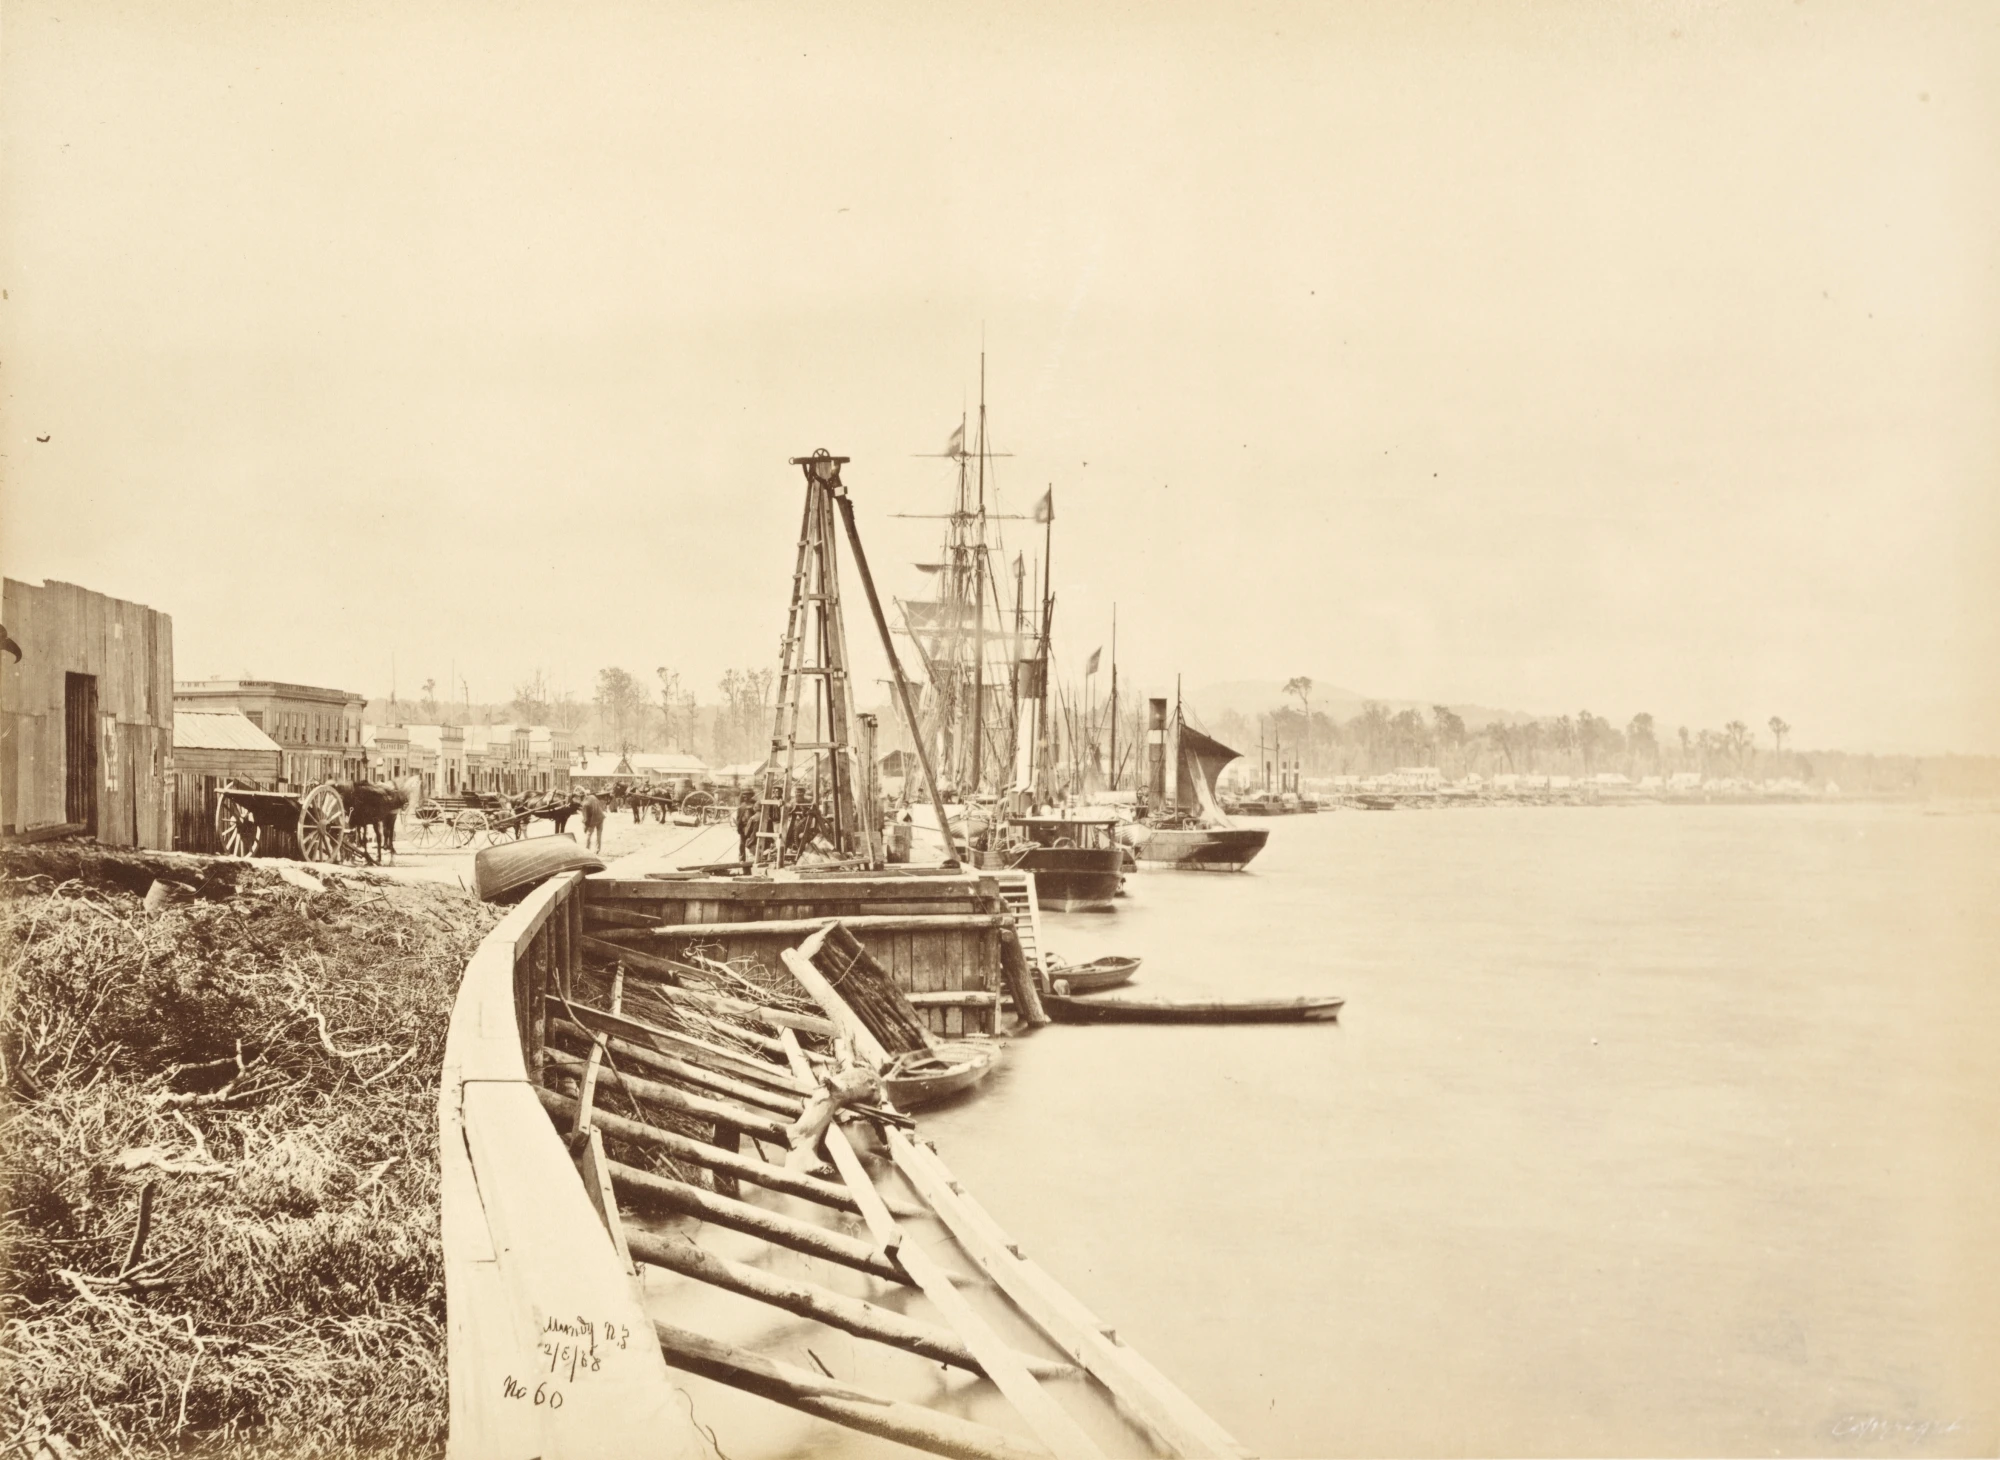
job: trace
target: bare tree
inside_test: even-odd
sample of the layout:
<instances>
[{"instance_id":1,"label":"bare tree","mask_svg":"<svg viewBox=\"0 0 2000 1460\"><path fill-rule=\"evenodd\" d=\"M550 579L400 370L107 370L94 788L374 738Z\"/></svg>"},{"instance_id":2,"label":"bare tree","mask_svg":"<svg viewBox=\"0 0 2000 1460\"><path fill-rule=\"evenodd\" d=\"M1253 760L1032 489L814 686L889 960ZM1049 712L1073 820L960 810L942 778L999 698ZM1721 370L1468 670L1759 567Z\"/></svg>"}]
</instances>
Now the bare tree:
<instances>
[{"instance_id":1,"label":"bare tree","mask_svg":"<svg viewBox=\"0 0 2000 1460\"><path fill-rule=\"evenodd\" d=\"M1303 732L1304 752L1300 758L1301 766L1309 766L1311 758L1312 727L1310 705L1310 697L1314 683L1309 677L1297 676L1288 680L1282 689L1284 694L1297 696L1301 701L1304 720Z\"/></svg>"},{"instance_id":2,"label":"bare tree","mask_svg":"<svg viewBox=\"0 0 2000 1460\"><path fill-rule=\"evenodd\" d=\"M1774 715L1767 724L1774 738L1776 752L1782 755L1784 748L1784 739L1791 729L1790 725L1780 717Z\"/></svg>"},{"instance_id":3,"label":"bare tree","mask_svg":"<svg viewBox=\"0 0 2000 1460\"><path fill-rule=\"evenodd\" d=\"M655 669L660 683L661 706L668 749L681 749L680 742L676 732L676 711L680 702L679 677L676 671L663 666Z\"/></svg>"}]
</instances>

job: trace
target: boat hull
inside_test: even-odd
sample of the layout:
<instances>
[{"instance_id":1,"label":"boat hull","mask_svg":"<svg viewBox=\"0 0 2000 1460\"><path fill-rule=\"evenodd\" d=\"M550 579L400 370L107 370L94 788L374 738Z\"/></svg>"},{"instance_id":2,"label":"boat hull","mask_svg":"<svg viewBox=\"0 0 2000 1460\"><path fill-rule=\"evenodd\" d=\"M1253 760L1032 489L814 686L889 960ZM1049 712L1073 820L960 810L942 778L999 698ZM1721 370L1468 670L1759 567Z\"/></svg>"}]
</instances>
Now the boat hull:
<instances>
[{"instance_id":1,"label":"boat hull","mask_svg":"<svg viewBox=\"0 0 2000 1460\"><path fill-rule=\"evenodd\" d=\"M1046 994L1041 997L1046 1010L1056 1023L1257 1023L1335 1021L1345 1000L1337 996L1313 996L1272 999L1221 1000L1152 1000L1123 997L1087 997Z\"/></svg>"},{"instance_id":2,"label":"boat hull","mask_svg":"<svg viewBox=\"0 0 2000 1460\"><path fill-rule=\"evenodd\" d=\"M910 1111L932 1105L969 1090L989 1075L1000 1057L1000 1047L991 1043L966 1041L939 1041L922 1064L885 1075L884 1086L890 1100L899 1110Z\"/></svg>"},{"instance_id":3,"label":"boat hull","mask_svg":"<svg viewBox=\"0 0 2000 1460\"><path fill-rule=\"evenodd\" d=\"M1035 882L1038 905L1044 910L1071 912L1114 910L1121 878L1122 850L1112 845L1103 847L1029 847L1013 865L1032 874Z\"/></svg>"},{"instance_id":4,"label":"boat hull","mask_svg":"<svg viewBox=\"0 0 2000 1460\"><path fill-rule=\"evenodd\" d=\"M1048 969L1050 986L1058 994L1088 994L1120 986L1130 981L1139 966L1140 959L1125 957L1104 957L1082 965L1059 964Z\"/></svg>"},{"instance_id":5,"label":"boat hull","mask_svg":"<svg viewBox=\"0 0 2000 1460\"><path fill-rule=\"evenodd\" d=\"M1153 828L1135 847L1135 858L1141 867L1196 871L1241 871L1264 849L1270 834L1268 828Z\"/></svg>"}]
</instances>

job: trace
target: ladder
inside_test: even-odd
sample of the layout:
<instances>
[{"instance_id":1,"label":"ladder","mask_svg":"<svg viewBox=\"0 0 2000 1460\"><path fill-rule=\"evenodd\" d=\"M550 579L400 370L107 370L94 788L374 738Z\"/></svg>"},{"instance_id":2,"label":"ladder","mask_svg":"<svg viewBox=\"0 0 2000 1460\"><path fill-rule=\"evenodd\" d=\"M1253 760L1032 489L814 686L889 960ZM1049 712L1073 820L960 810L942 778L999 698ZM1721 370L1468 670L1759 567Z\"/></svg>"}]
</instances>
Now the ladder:
<instances>
[{"instance_id":1,"label":"ladder","mask_svg":"<svg viewBox=\"0 0 2000 1460\"><path fill-rule=\"evenodd\" d=\"M754 866L777 869L798 858L801 819L811 813L818 821L812 832L827 839L837 856L857 856L871 864L880 862L870 819L857 792L864 782L853 738L854 720L841 606L833 495L844 459L823 452L793 461L804 468L807 488L785 633L770 753L759 778L757 825L750 852ZM802 796L798 782L801 752L811 755L812 794Z\"/></svg>"},{"instance_id":2,"label":"ladder","mask_svg":"<svg viewBox=\"0 0 2000 1460\"><path fill-rule=\"evenodd\" d=\"M1031 973L1039 985L1046 987L1047 967L1042 947L1039 905L1032 873L1021 870L1005 870L981 874L993 876L998 885L1001 897L1013 919L1017 937Z\"/></svg>"}]
</instances>

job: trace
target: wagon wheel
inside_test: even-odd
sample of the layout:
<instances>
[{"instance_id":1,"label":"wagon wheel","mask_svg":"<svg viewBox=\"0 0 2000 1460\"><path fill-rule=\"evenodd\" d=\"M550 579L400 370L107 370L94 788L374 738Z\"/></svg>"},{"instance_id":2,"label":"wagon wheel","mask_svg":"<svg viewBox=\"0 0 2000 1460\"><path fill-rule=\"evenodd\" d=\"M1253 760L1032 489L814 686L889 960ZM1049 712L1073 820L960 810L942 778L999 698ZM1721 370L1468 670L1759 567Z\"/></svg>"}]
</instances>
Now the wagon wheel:
<instances>
[{"instance_id":1,"label":"wagon wheel","mask_svg":"<svg viewBox=\"0 0 2000 1460\"><path fill-rule=\"evenodd\" d=\"M228 792L235 788L233 783L227 783L219 790L215 813L216 843L224 855L246 857L255 856L259 837L259 827L253 813L246 807L230 798Z\"/></svg>"},{"instance_id":2,"label":"wagon wheel","mask_svg":"<svg viewBox=\"0 0 2000 1460\"><path fill-rule=\"evenodd\" d=\"M452 846L463 847L470 845L477 835L491 830L491 823L485 811L475 808L468 808L457 813L451 820Z\"/></svg>"},{"instance_id":3,"label":"wagon wheel","mask_svg":"<svg viewBox=\"0 0 2000 1460\"><path fill-rule=\"evenodd\" d=\"M298 825L298 841L301 858L310 861L337 863L347 860L349 843L347 813L338 791L330 784L323 784L310 790L302 799Z\"/></svg>"}]
</instances>

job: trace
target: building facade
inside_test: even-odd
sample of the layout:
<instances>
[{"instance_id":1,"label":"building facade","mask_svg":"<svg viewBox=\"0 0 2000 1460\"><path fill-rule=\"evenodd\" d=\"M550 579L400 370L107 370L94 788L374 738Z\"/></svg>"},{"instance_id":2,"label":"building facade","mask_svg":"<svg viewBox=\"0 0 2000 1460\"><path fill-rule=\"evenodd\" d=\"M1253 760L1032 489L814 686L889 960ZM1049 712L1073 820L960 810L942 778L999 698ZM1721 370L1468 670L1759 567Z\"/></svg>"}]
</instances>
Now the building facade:
<instances>
[{"instance_id":1,"label":"building facade","mask_svg":"<svg viewBox=\"0 0 2000 1460\"><path fill-rule=\"evenodd\" d=\"M174 707L194 711L238 710L282 748L281 788L309 787L324 782L348 782L368 779L368 757L361 733L365 698L349 691L272 681L209 679L175 684Z\"/></svg>"},{"instance_id":2,"label":"building facade","mask_svg":"<svg viewBox=\"0 0 2000 1460\"><path fill-rule=\"evenodd\" d=\"M166 849L173 844L172 766L174 697L172 623L169 615L65 583L26 584L9 579L0 584L0 622L12 647L0 655L0 826L11 833L69 824L108 846Z\"/></svg>"}]
</instances>

